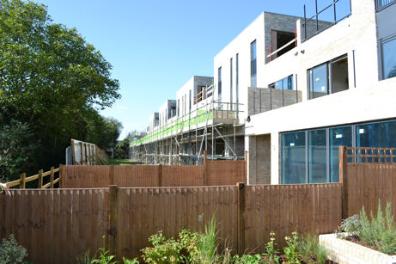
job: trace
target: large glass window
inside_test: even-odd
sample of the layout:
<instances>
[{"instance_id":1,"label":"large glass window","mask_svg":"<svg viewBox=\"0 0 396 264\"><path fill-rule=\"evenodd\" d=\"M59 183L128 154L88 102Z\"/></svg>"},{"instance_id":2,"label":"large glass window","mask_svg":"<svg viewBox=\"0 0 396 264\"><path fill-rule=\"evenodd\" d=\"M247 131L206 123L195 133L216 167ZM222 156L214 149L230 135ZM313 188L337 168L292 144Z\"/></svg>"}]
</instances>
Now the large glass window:
<instances>
[{"instance_id":1,"label":"large glass window","mask_svg":"<svg viewBox=\"0 0 396 264\"><path fill-rule=\"evenodd\" d=\"M349 146L381 148L396 148L396 120L390 120L388 121L383 121L334 127L296 132L281 133L281 182L286 184L301 183L339 182L339 146ZM366 159L370 162L382 162L378 158L375 157ZM370 154L370 149L367 149L365 153Z\"/></svg>"},{"instance_id":2,"label":"large glass window","mask_svg":"<svg viewBox=\"0 0 396 264\"><path fill-rule=\"evenodd\" d=\"M283 175L282 179L282 183L286 184L297 183L306 183L306 170L305 139L305 132L292 132L288 133L282 134L281 141L282 139L282 171Z\"/></svg>"},{"instance_id":3,"label":"large glass window","mask_svg":"<svg viewBox=\"0 0 396 264\"><path fill-rule=\"evenodd\" d=\"M269 88L272 88L282 90L293 90L293 75L289 75L289 76L278 81L269 85Z\"/></svg>"},{"instance_id":4,"label":"large glass window","mask_svg":"<svg viewBox=\"0 0 396 264\"><path fill-rule=\"evenodd\" d=\"M376 0L377 4L377 9L381 9L395 3L396 1L394 0Z\"/></svg>"},{"instance_id":5,"label":"large glass window","mask_svg":"<svg viewBox=\"0 0 396 264\"><path fill-rule=\"evenodd\" d=\"M327 182L327 167L326 136L326 132L325 128L320 130L316 130L308 131L308 158L309 156L308 163L308 175L309 177L308 182L313 183L320 183Z\"/></svg>"},{"instance_id":6,"label":"large glass window","mask_svg":"<svg viewBox=\"0 0 396 264\"><path fill-rule=\"evenodd\" d=\"M251 64L251 87L256 87L257 85L257 59L256 44L256 40L254 40L250 45Z\"/></svg>"},{"instance_id":7,"label":"large glass window","mask_svg":"<svg viewBox=\"0 0 396 264\"><path fill-rule=\"evenodd\" d=\"M218 96L221 96L222 90L222 67L219 67L218 70Z\"/></svg>"},{"instance_id":8,"label":"large glass window","mask_svg":"<svg viewBox=\"0 0 396 264\"><path fill-rule=\"evenodd\" d=\"M383 53L383 78L385 79L389 78L396 77L396 37L383 43L382 47Z\"/></svg>"},{"instance_id":9,"label":"large glass window","mask_svg":"<svg viewBox=\"0 0 396 264\"><path fill-rule=\"evenodd\" d=\"M330 161L329 165L330 169L330 182L339 182L339 146L352 146L352 126L346 126L344 127L337 127L329 129L329 149Z\"/></svg>"},{"instance_id":10,"label":"large glass window","mask_svg":"<svg viewBox=\"0 0 396 264\"><path fill-rule=\"evenodd\" d=\"M328 94L329 92L328 71L328 67L327 63L318 66L309 70L309 78L310 98L315 98L320 97Z\"/></svg>"},{"instance_id":11,"label":"large glass window","mask_svg":"<svg viewBox=\"0 0 396 264\"><path fill-rule=\"evenodd\" d=\"M366 124L358 125L356 129L356 143L358 147L396 147L396 121L384 121L386 122L381 122Z\"/></svg>"}]
</instances>

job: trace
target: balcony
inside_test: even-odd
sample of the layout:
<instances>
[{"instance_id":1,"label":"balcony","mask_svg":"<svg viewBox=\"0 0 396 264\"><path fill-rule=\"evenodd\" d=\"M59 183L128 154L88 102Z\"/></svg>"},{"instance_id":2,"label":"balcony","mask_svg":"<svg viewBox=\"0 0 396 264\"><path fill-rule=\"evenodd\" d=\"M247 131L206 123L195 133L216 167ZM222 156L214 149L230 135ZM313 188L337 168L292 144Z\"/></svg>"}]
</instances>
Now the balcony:
<instances>
[{"instance_id":1,"label":"balcony","mask_svg":"<svg viewBox=\"0 0 396 264\"><path fill-rule=\"evenodd\" d=\"M270 88L256 88L250 87L248 93L248 116L253 115L272 110L290 105L301 102L302 98L302 92L297 90L287 90L285 89L281 90Z\"/></svg>"}]
</instances>

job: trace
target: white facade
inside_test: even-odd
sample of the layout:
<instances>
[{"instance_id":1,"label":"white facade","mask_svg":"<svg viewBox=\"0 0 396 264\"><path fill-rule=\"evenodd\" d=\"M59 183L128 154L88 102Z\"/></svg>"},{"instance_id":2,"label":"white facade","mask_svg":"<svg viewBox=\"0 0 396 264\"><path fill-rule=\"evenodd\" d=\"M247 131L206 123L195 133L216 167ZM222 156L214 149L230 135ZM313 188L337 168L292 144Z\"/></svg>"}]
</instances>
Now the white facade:
<instances>
[{"instance_id":1,"label":"white facade","mask_svg":"<svg viewBox=\"0 0 396 264\"><path fill-rule=\"evenodd\" d=\"M297 36L297 47L278 58L262 66L261 78L257 78L264 87L280 79L290 75L295 76L296 88L302 92L303 102L252 116L245 128L246 133L245 148L250 152L258 147L248 143L255 135L268 135L270 139L270 178L272 184L278 184L280 180L280 132L294 131L387 119L396 117L396 79L394 78L382 81L381 63L381 40L396 35L396 4L376 13L375 0L351 0L351 15L328 29L305 41L301 41L301 34ZM348 69L347 80L348 90L313 99L310 99L309 87L310 69L316 66L342 56L347 55ZM259 173L254 165L249 167L250 182L254 182ZM250 158L249 163L259 162Z\"/></svg>"}]
</instances>

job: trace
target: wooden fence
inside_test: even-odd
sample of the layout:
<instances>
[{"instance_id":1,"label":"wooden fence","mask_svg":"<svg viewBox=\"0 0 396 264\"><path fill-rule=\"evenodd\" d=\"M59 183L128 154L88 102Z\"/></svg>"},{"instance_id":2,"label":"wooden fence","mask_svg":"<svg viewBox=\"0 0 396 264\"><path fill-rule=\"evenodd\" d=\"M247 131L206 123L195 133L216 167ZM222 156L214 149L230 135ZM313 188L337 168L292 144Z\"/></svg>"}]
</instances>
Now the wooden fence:
<instances>
[{"instance_id":1,"label":"wooden fence","mask_svg":"<svg viewBox=\"0 0 396 264\"><path fill-rule=\"evenodd\" d=\"M343 183L344 188L343 195L343 219L360 212L363 206L368 213L377 211L380 200L383 207L387 202L391 202L393 206L393 212L396 216L396 148L340 147L340 179Z\"/></svg>"},{"instance_id":2,"label":"wooden fence","mask_svg":"<svg viewBox=\"0 0 396 264\"><path fill-rule=\"evenodd\" d=\"M54 188L55 185L59 183L60 179L59 173L60 169L58 168L51 167L51 169L50 170L45 172L41 169L37 174L30 176L26 176L26 172L21 174L19 179L5 183L6 188L15 188L17 187L22 189L26 188L26 183L37 181L37 188L42 189L50 188ZM47 177L49 177L48 181Z\"/></svg>"},{"instance_id":3,"label":"wooden fence","mask_svg":"<svg viewBox=\"0 0 396 264\"><path fill-rule=\"evenodd\" d=\"M94 188L107 187L111 185L116 185L122 187L156 187L187 186L205 186L234 185L239 182L246 182L246 162L241 160L235 161L216 161L206 160L203 165L195 166L177 166L155 165L128 165L114 166L110 165L84 166L63 166L61 170L61 188Z\"/></svg>"},{"instance_id":4,"label":"wooden fence","mask_svg":"<svg viewBox=\"0 0 396 264\"><path fill-rule=\"evenodd\" d=\"M207 163L193 171L188 167L177 168L164 166L105 166L91 167L79 166L63 167L67 176L63 178L71 187L80 179L84 185L101 187L96 189L52 189L40 190L12 189L0 194L0 239L13 232L21 244L27 248L33 263L67 263L74 262L75 258L88 250L92 253L98 248L105 245L119 256L135 256L140 254L139 250L147 245L147 238L161 229L166 236L175 236L183 227L200 232L213 215L217 220L220 240L235 252L261 252L270 232L274 231L281 242L285 235L295 231L302 233L327 233L335 231L342 218L358 213L363 206L368 211L375 211L379 201L396 203L396 157L390 149L366 150L362 148L341 148L340 150L340 183L309 185L268 185L246 186L243 183L231 186L183 187L157 187L174 184L184 185L203 184L225 184L223 176L210 176L211 173L221 174L222 169L229 173L244 174L226 163L219 165ZM124 187L108 186L110 184L117 184ZM153 187L135 187L152 185Z\"/></svg>"},{"instance_id":5,"label":"wooden fence","mask_svg":"<svg viewBox=\"0 0 396 264\"><path fill-rule=\"evenodd\" d=\"M138 256L142 248L148 245L147 238L161 229L166 236L174 236L184 227L196 231L203 231L205 224L215 215L219 231L219 239L235 252L262 252L270 231L276 232L280 240L292 231L315 233L331 233L341 221L341 184L275 186L247 186L241 184L233 186L189 187L121 188L113 186L109 188L91 189L13 190L0 194L0 239L13 232L19 242L27 248L33 263L70 263L86 251L94 252L106 242L106 246L119 256ZM101 239L103 235L107 236L106 240Z\"/></svg>"}]
</instances>

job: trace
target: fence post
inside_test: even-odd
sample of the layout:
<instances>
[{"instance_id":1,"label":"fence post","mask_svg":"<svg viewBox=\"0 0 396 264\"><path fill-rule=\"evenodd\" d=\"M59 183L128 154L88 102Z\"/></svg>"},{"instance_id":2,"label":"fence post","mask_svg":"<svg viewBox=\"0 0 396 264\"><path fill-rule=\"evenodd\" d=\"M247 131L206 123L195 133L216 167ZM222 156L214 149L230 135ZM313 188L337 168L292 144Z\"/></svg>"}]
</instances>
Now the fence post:
<instances>
[{"instance_id":1,"label":"fence post","mask_svg":"<svg viewBox=\"0 0 396 264\"><path fill-rule=\"evenodd\" d=\"M237 223L238 227L237 232L237 248L238 254L243 254L245 251L245 223L244 219L245 205L245 183L237 183L238 193L238 208Z\"/></svg>"},{"instance_id":2,"label":"fence post","mask_svg":"<svg viewBox=\"0 0 396 264\"><path fill-rule=\"evenodd\" d=\"M41 168L38 173L39 173L38 178L38 188L41 189L43 185L43 171Z\"/></svg>"},{"instance_id":3,"label":"fence post","mask_svg":"<svg viewBox=\"0 0 396 264\"><path fill-rule=\"evenodd\" d=\"M162 187L163 183L163 178L162 171L163 173L162 168L162 164L159 164L158 167L158 186L161 187Z\"/></svg>"},{"instance_id":4,"label":"fence post","mask_svg":"<svg viewBox=\"0 0 396 264\"><path fill-rule=\"evenodd\" d=\"M203 168L203 186L208 186L208 165L207 152L205 149L204 153Z\"/></svg>"},{"instance_id":5,"label":"fence post","mask_svg":"<svg viewBox=\"0 0 396 264\"><path fill-rule=\"evenodd\" d=\"M348 182L347 175L347 151L345 146L340 146L339 149L339 182L341 183L342 195L342 202L341 200L342 206L342 218L344 219L348 217L348 187L347 180Z\"/></svg>"},{"instance_id":6,"label":"fence post","mask_svg":"<svg viewBox=\"0 0 396 264\"><path fill-rule=\"evenodd\" d=\"M20 186L18 186L22 189L25 189L26 187L26 173L22 173L20 176Z\"/></svg>"},{"instance_id":7,"label":"fence post","mask_svg":"<svg viewBox=\"0 0 396 264\"><path fill-rule=\"evenodd\" d=\"M50 187L51 189L54 188L54 168L52 165L50 172L51 170L50 179Z\"/></svg>"},{"instance_id":8,"label":"fence post","mask_svg":"<svg viewBox=\"0 0 396 264\"><path fill-rule=\"evenodd\" d=\"M109 172L109 178L110 184L109 184L110 186L114 185L114 165L110 165Z\"/></svg>"},{"instance_id":9,"label":"fence post","mask_svg":"<svg viewBox=\"0 0 396 264\"><path fill-rule=\"evenodd\" d=\"M116 250L117 246L118 223L118 186L112 184L109 188L109 224L108 237L107 242L108 240L108 245L107 245L110 252L110 253L115 255L117 254Z\"/></svg>"},{"instance_id":10,"label":"fence post","mask_svg":"<svg viewBox=\"0 0 396 264\"><path fill-rule=\"evenodd\" d=\"M61 188L63 187L65 175L65 171L66 167L64 165L60 164L59 163L59 168L58 177L60 178L59 180L58 187Z\"/></svg>"}]
</instances>

